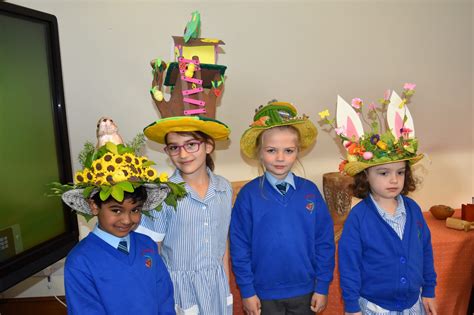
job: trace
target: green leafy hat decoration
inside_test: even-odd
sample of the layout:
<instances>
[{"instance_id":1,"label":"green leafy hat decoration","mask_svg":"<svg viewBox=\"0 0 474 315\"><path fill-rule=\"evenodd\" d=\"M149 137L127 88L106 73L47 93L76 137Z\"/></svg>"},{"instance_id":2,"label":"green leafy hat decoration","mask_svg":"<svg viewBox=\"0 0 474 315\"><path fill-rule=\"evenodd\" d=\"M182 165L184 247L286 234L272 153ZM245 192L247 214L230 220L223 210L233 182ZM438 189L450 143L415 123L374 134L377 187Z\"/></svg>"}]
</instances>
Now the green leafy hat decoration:
<instances>
[{"instance_id":1,"label":"green leafy hat decoration","mask_svg":"<svg viewBox=\"0 0 474 315\"><path fill-rule=\"evenodd\" d=\"M353 176L372 166L402 161L409 161L412 165L423 159L423 154L417 154L418 146L418 141L415 135L413 119L407 105L414 92L415 84L411 83L405 83L402 98L394 91L387 90L384 95L379 101L380 107L373 103L369 103L367 119L362 111L363 101L359 98L353 98L350 105L338 95L336 119L329 119L330 114L327 109L319 113L323 124L328 124L333 128L347 152L347 157L339 164L339 170L344 173ZM362 120L371 127L368 132L364 132ZM382 121L386 121L386 125L382 125Z\"/></svg>"},{"instance_id":2,"label":"green leafy hat decoration","mask_svg":"<svg viewBox=\"0 0 474 315\"><path fill-rule=\"evenodd\" d=\"M176 207L177 201L186 195L183 183L173 183L168 181L168 175L164 173L158 173L152 166L156 164L144 156L139 155L138 151L144 142L144 137L141 133L128 145L109 142L95 150L93 143L87 142L79 156L83 169L74 174L74 184L68 184L52 183L50 189L50 195L61 196L63 201L88 219L92 213L87 200L96 194L104 201L111 197L119 202L123 202L125 191L130 193L140 186L146 187L147 198L142 207L143 211L160 210L163 200L166 204Z\"/></svg>"},{"instance_id":3,"label":"green leafy hat decoration","mask_svg":"<svg viewBox=\"0 0 474 315\"><path fill-rule=\"evenodd\" d=\"M265 106L262 105L255 110L255 114L249 128L243 134L240 141L240 146L243 153L248 157L252 159L257 159L256 152L257 138L262 132L268 129L279 126L291 125L298 130L300 137L300 146L302 151L309 147L315 142L317 135L317 130L314 124L309 119L304 113L301 117L297 116L297 110L291 103L285 102L280 102L276 100L272 100Z\"/></svg>"}]
</instances>

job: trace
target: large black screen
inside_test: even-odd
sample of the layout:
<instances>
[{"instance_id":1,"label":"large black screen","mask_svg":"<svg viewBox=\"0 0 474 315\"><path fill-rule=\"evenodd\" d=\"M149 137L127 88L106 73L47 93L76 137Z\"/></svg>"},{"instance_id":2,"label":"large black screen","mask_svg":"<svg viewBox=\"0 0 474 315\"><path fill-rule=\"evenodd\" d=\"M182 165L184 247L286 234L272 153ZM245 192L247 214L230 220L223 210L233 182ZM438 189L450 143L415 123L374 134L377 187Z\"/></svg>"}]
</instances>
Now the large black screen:
<instances>
[{"instance_id":1,"label":"large black screen","mask_svg":"<svg viewBox=\"0 0 474 315\"><path fill-rule=\"evenodd\" d=\"M0 211L0 292L64 257L78 240L77 216L57 198L46 197L47 184L54 181L65 183L72 181L71 168L61 69L57 19L52 15L6 3L0 2Z\"/></svg>"}]
</instances>

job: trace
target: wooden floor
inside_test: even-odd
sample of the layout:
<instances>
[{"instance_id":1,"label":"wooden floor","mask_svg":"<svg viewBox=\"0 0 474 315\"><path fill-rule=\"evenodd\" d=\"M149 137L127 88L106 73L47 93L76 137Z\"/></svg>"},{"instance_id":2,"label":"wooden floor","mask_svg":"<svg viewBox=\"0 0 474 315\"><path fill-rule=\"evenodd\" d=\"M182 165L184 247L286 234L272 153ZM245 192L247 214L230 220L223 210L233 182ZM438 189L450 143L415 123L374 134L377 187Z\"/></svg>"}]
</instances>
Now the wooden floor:
<instances>
[{"instance_id":1,"label":"wooden floor","mask_svg":"<svg viewBox=\"0 0 474 315\"><path fill-rule=\"evenodd\" d=\"M65 306L64 306L53 297L36 297L34 298L22 298L4 299L0 299L0 314L3 315L67 315L67 310ZM59 299L65 302L65 297L60 295Z\"/></svg>"}]
</instances>

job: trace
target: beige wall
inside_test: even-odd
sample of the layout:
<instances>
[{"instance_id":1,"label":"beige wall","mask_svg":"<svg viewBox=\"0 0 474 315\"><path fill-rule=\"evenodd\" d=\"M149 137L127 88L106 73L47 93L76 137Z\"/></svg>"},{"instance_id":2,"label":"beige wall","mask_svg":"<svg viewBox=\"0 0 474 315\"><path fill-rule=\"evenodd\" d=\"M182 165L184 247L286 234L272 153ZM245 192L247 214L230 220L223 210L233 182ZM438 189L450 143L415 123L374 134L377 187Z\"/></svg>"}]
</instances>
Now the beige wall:
<instances>
[{"instance_id":1,"label":"beige wall","mask_svg":"<svg viewBox=\"0 0 474 315\"><path fill-rule=\"evenodd\" d=\"M72 156L76 157L85 141L95 139L95 123L101 115L108 115L118 122L122 136L129 140L146 125L159 117L148 94L151 78L149 61L157 56L169 60L171 52L171 35L180 35L193 9L201 12L202 36L223 39L225 53L219 56L220 63L228 66L226 85L217 117L231 126L232 132L230 145L216 152L216 172L232 181L249 179L257 175L257 169L242 159L238 145L240 136L249 124L255 108L273 98L294 102L300 111L317 120L319 111L328 108L334 113L336 95L340 93L347 101L356 96L368 101L379 99L385 89L392 88L400 92L404 82L416 82L417 90L410 107L421 144L420 150L429 156L415 171L423 180L423 184L413 196L425 210L435 204L446 204L455 207L470 201L474 193L473 102L472 97L473 85L472 62L473 50L472 1L283 1L237 2L209 1L197 3L178 1L47 1L19 0L12 2L56 15L59 22L66 103ZM340 153L332 135L320 130L316 147L302 158L305 175L321 187L321 174L337 170ZM62 275L60 269L54 276L53 290L48 290L44 280L35 277L7 292L3 296L32 296L62 293ZM159 145L148 143L147 154L160 164L161 171L171 169ZM80 167L75 159L74 168ZM83 225L84 234L89 228Z\"/></svg>"}]
</instances>

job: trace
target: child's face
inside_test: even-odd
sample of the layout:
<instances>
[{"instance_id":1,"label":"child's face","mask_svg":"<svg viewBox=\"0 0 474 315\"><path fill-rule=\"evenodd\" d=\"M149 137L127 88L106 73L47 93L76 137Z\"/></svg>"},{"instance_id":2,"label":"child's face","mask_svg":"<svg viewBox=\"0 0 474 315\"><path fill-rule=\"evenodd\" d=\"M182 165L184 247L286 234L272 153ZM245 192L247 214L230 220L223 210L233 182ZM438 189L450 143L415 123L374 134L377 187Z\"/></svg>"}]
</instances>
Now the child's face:
<instances>
[{"instance_id":1,"label":"child's face","mask_svg":"<svg viewBox=\"0 0 474 315\"><path fill-rule=\"evenodd\" d=\"M262 137L262 143L260 151L260 158L265 168L270 174L279 179L284 179L291 170L297 158L298 150L298 135L290 130L286 129L271 128L263 132Z\"/></svg>"},{"instance_id":2,"label":"child's face","mask_svg":"<svg viewBox=\"0 0 474 315\"><path fill-rule=\"evenodd\" d=\"M386 199L393 199L397 197L401 192L404 186L406 165L405 160L400 162L390 163L372 167L368 168L366 172L371 192L375 199L378 200L379 198Z\"/></svg>"},{"instance_id":3,"label":"child's face","mask_svg":"<svg viewBox=\"0 0 474 315\"><path fill-rule=\"evenodd\" d=\"M191 136L177 133L169 133L167 136L167 152L173 164L180 170L182 174L191 175L206 168L206 155L212 152L213 148L211 144L198 140ZM186 152L189 151L193 151L196 150L196 152Z\"/></svg>"},{"instance_id":4,"label":"child's face","mask_svg":"<svg viewBox=\"0 0 474 315\"><path fill-rule=\"evenodd\" d=\"M133 199L125 199L121 204L113 199L112 200L102 204L100 208L90 200L90 206L92 210L92 213L98 217L99 225L101 229L119 238L124 237L137 227L140 222L143 202L134 203Z\"/></svg>"}]
</instances>

